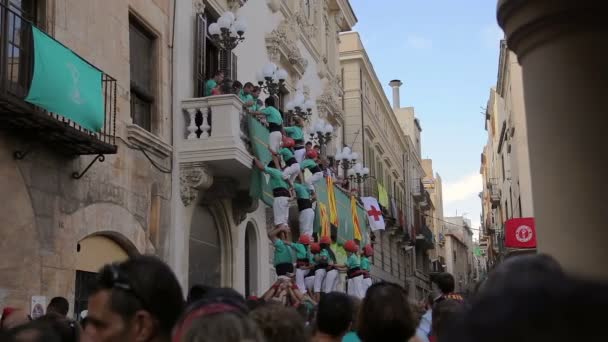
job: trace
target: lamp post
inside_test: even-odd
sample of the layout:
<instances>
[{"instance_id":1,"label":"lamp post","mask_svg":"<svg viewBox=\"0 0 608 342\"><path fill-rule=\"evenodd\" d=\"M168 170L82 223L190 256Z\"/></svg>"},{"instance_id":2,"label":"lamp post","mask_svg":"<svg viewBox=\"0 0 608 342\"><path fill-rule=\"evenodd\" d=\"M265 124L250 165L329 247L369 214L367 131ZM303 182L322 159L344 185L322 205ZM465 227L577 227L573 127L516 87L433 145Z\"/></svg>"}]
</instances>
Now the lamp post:
<instances>
[{"instance_id":1,"label":"lamp post","mask_svg":"<svg viewBox=\"0 0 608 342\"><path fill-rule=\"evenodd\" d=\"M313 142L321 147L322 154L325 152L326 146L332 139L333 130L334 130L333 126L321 119L320 119L313 122L307 129L307 131L311 138Z\"/></svg>"},{"instance_id":2,"label":"lamp post","mask_svg":"<svg viewBox=\"0 0 608 342\"><path fill-rule=\"evenodd\" d=\"M365 182L369 177L370 179L369 172L369 168L365 167L360 163L356 163L351 169L349 169L347 173L349 181L357 183L357 187L360 194L361 192L361 184Z\"/></svg>"},{"instance_id":3,"label":"lamp post","mask_svg":"<svg viewBox=\"0 0 608 342\"><path fill-rule=\"evenodd\" d=\"M275 63L269 62L256 74L257 81L259 86L267 94L276 96L279 92L281 88L284 84L288 76L287 71L283 69L279 69Z\"/></svg>"},{"instance_id":4,"label":"lamp post","mask_svg":"<svg viewBox=\"0 0 608 342\"><path fill-rule=\"evenodd\" d=\"M307 122L312 114L312 110L314 106L314 102L310 99L306 99L304 95L300 92L297 92L293 100L287 102L285 108L289 112L290 116L295 115L301 118Z\"/></svg>"},{"instance_id":5,"label":"lamp post","mask_svg":"<svg viewBox=\"0 0 608 342\"><path fill-rule=\"evenodd\" d=\"M246 23L240 18L235 17L234 13L228 11L223 13L217 21L209 25L208 30L211 39L225 54L229 54L237 45L245 39L244 35L247 28ZM228 75L230 74L230 66L228 62L228 58L224 58L222 62L221 68L224 73Z\"/></svg>"},{"instance_id":6,"label":"lamp post","mask_svg":"<svg viewBox=\"0 0 608 342\"><path fill-rule=\"evenodd\" d=\"M347 177L350 169L354 167L357 162L358 156L357 152L352 152L349 146L345 146L342 150L338 150L335 156L336 163L339 168L341 166L344 171L344 177Z\"/></svg>"}]
</instances>

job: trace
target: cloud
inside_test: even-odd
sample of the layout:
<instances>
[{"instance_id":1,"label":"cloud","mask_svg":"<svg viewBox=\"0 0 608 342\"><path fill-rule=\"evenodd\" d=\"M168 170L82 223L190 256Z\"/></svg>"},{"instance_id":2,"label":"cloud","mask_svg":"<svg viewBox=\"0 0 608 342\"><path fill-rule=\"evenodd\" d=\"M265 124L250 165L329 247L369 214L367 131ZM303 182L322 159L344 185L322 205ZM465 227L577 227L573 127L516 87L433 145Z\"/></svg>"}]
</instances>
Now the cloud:
<instances>
[{"instance_id":1,"label":"cloud","mask_svg":"<svg viewBox=\"0 0 608 342\"><path fill-rule=\"evenodd\" d=\"M495 48L499 47L499 42L504 38L504 34L501 28L495 24L494 24L483 27L480 34L483 43L485 47L490 48Z\"/></svg>"},{"instance_id":2,"label":"cloud","mask_svg":"<svg viewBox=\"0 0 608 342\"><path fill-rule=\"evenodd\" d=\"M445 204L452 202L465 200L473 196L477 197L478 193L482 190L482 178L480 174L476 172L472 174L467 175L460 179L454 182L447 182L443 187L443 199Z\"/></svg>"},{"instance_id":3,"label":"cloud","mask_svg":"<svg viewBox=\"0 0 608 342\"><path fill-rule=\"evenodd\" d=\"M406 42L407 46L413 49L420 50L426 50L431 49L433 44L431 39L415 34L408 34L406 37Z\"/></svg>"}]
</instances>

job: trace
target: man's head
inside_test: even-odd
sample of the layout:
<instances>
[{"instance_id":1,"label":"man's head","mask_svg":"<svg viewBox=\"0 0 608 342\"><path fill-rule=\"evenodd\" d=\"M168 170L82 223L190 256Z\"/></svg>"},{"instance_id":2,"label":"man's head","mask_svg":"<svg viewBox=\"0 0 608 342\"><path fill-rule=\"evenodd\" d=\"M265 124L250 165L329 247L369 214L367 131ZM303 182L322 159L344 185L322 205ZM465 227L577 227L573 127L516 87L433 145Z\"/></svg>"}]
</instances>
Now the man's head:
<instances>
[{"instance_id":1,"label":"man's head","mask_svg":"<svg viewBox=\"0 0 608 342\"><path fill-rule=\"evenodd\" d=\"M221 71L219 70L214 73L213 78L217 83L221 83L223 81L224 77L224 73Z\"/></svg>"},{"instance_id":2,"label":"man's head","mask_svg":"<svg viewBox=\"0 0 608 342\"><path fill-rule=\"evenodd\" d=\"M47 313L51 313L56 314L62 316L67 316L69 309L69 304L66 298L62 297L55 297L53 298L52 298L48 306L47 307Z\"/></svg>"},{"instance_id":3,"label":"man's head","mask_svg":"<svg viewBox=\"0 0 608 342\"><path fill-rule=\"evenodd\" d=\"M274 96L270 96L266 98L264 104L265 102L265 106L268 107L273 106L271 107L276 107L275 102L275 98Z\"/></svg>"},{"instance_id":4,"label":"man's head","mask_svg":"<svg viewBox=\"0 0 608 342\"><path fill-rule=\"evenodd\" d=\"M254 86L253 89L252 94L256 99L260 96L261 92L261 88L258 86Z\"/></svg>"},{"instance_id":5,"label":"man's head","mask_svg":"<svg viewBox=\"0 0 608 342\"><path fill-rule=\"evenodd\" d=\"M318 306L316 323L318 331L336 338L341 337L349 331L353 318L353 303L349 297L343 293L333 292L327 294L323 297L321 299Z\"/></svg>"},{"instance_id":6,"label":"man's head","mask_svg":"<svg viewBox=\"0 0 608 342\"><path fill-rule=\"evenodd\" d=\"M313 142L308 141L310 142L306 142L305 147L305 148L307 151L312 149L313 144L311 143Z\"/></svg>"},{"instance_id":7,"label":"man's head","mask_svg":"<svg viewBox=\"0 0 608 342\"><path fill-rule=\"evenodd\" d=\"M296 310L290 307L286 307L280 304L267 304L257 308L250 313L250 317L254 320L262 331L265 337L267 342L280 342L284 341L297 342L304 342L308 340L306 335L304 319L300 316Z\"/></svg>"},{"instance_id":8,"label":"man's head","mask_svg":"<svg viewBox=\"0 0 608 342\"><path fill-rule=\"evenodd\" d=\"M199 300L203 298L212 288L208 286L204 285L196 284L191 287L188 294L187 299L187 303L190 304Z\"/></svg>"},{"instance_id":9,"label":"man's head","mask_svg":"<svg viewBox=\"0 0 608 342\"><path fill-rule=\"evenodd\" d=\"M236 92L240 91L243 87L242 83L240 81L236 80L232 83L233 90Z\"/></svg>"},{"instance_id":10,"label":"man's head","mask_svg":"<svg viewBox=\"0 0 608 342\"><path fill-rule=\"evenodd\" d=\"M246 82L243 88L244 93L247 94L252 94L254 89L254 85L250 82Z\"/></svg>"},{"instance_id":11,"label":"man's head","mask_svg":"<svg viewBox=\"0 0 608 342\"><path fill-rule=\"evenodd\" d=\"M441 292L443 294L448 294L454 292L455 286L455 282L454 278L450 273L444 272L439 274L434 277L433 282L438 288Z\"/></svg>"},{"instance_id":12,"label":"man's head","mask_svg":"<svg viewBox=\"0 0 608 342\"><path fill-rule=\"evenodd\" d=\"M169 340L171 331L184 306L183 298L180 286L175 276L169 267L158 258L151 256L138 256L121 263L109 264L100 269L94 293L89 297L86 333L96 341L152 341Z\"/></svg>"}]
</instances>

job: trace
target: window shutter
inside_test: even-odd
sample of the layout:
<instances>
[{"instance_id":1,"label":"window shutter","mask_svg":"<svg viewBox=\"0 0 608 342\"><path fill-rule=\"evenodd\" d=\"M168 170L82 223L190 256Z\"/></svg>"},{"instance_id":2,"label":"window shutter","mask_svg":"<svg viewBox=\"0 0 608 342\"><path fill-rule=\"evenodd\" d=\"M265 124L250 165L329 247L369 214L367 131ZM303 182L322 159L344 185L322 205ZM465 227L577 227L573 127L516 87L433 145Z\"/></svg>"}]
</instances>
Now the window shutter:
<instances>
[{"instance_id":1,"label":"window shutter","mask_svg":"<svg viewBox=\"0 0 608 342\"><path fill-rule=\"evenodd\" d=\"M237 64L238 66L237 60L237 56L232 51L231 54L231 77L233 80L237 80L238 79L237 74Z\"/></svg>"},{"instance_id":2,"label":"window shutter","mask_svg":"<svg viewBox=\"0 0 608 342\"><path fill-rule=\"evenodd\" d=\"M232 56L230 51L226 51L220 48L219 55L220 69L224 74L226 78L229 78L234 81L235 79L232 78L232 74L230 73L231 65L231 61L230 61Z\"/></svg>"},{"instance_id":3,"label":"window shutter","mask_svg":"<svg viewBox=\"0 0 608 342\"><path fill-rule=\"evenodd\" d=\"M197 13L195 20L195 47L194 66L195 64L194 81L195 97L202 97L204 93L205 72L206 68L206 41L207 21L205 16L201 13Z\"/></svg>"}]
</instances>

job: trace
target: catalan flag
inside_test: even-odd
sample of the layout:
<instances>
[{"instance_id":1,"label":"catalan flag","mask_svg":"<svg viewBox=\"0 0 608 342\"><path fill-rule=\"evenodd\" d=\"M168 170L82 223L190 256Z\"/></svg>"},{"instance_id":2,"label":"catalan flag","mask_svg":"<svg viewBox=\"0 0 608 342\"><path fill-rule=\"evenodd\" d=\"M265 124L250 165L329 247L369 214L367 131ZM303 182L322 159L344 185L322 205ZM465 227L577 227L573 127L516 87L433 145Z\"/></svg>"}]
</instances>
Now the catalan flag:
<instances>
[{"instance_id":1,"label":"catalan flag","mask_svg":"<svg viewBox=\"0 0 608 342\"><path fill-rule=\"evenodd\" d=\"M320 202L318 203L320 215L321 237L326 236L331 236L331 232L329 219L326 204Z\"/></svg>"},{"instance_id":2,"label":"catalan flag","mask_svg":"<svg viewBox=\"0 0 608 342\"><path fill-rule=\"evenodd\" d=\"M339 225L338 214L335 195L334 188L333 180L331 176L327 176L329 177L326 177L327 187L328 200L329 206L329 211L330 223L335 226L338 227Z\"/></svg>"},{"instance_id":3,"label":"catalan flag","mask_svg":"<svg viewBox=\"0 0 608 342\"><path fill-rule=\"evenodd\" d=\"M355 198L355 196L351 196L351 214L353 222L353 238L359 241L362 241L362 237L361 228L358 216L358 210L357 201Z\"/></svg>"}]
</instances>

